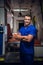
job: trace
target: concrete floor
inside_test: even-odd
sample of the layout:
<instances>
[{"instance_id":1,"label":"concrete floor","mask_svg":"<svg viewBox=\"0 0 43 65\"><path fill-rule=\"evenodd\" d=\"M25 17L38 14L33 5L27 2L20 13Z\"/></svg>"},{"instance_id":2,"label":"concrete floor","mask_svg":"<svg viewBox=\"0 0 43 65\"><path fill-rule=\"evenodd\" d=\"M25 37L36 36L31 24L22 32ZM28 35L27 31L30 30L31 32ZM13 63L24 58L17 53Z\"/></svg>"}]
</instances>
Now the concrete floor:
<instances>
[{"instance_id":1,"label":"concrete floor","mask_svg":"<svg viewBox=\"0 0 43 65\"><path fill-rule=\"evenodd\" d=\"M9 52L11 53L9 53L5 56L4 57L0 57L0 63L13 63L20 64L20 60L19 53ZM34 57L34 64L38 64L38 65L42 63L43 63L43 57Z\"/></svg>"}]
</instances>

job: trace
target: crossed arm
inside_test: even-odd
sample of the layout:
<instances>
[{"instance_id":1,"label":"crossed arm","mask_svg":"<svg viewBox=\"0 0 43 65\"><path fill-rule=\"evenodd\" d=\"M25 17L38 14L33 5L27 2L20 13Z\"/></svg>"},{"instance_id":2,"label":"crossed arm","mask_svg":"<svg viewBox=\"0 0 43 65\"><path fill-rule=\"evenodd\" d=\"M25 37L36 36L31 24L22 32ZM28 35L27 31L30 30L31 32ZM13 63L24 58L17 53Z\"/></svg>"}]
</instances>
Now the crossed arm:
<instances>
[{"instance_id":1,"label":"crossed arm","mask_svg":"<svg viewBox=\"0 0 43 65\"><path fill-rule=\"evenodd\" d=\"M33 39L33 35L30 34L26 36L22 36L19 32L19 34L15 33L17 34L14 34L14 38L20 41L21 40L29 42Z\"/></svg>"}]
</instances>

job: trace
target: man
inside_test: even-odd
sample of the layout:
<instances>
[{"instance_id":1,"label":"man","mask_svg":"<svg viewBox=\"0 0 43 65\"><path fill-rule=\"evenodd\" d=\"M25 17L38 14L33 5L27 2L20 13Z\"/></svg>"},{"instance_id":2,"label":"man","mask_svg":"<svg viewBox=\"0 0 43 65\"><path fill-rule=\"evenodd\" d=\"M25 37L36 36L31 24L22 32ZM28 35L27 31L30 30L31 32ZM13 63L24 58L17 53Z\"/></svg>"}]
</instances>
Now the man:
<instances>
[{"instance_id":1,"label":"man","mask_svg":"<svg viewBox=\"0 0 43 65\"><path fill-rule=\"evenodd\" d=\"M20 40L21 41L20 44L20 56L21 62L25 65L31 65L33 63L34 55L34 41L36 34L36 29L33 25L32 23L31 16L30 15L26 15L24 18L24 26L20 28L22 29L19 30L19 33L15 33L14 36L14 38Z\"/></svg>"}]
</instances>

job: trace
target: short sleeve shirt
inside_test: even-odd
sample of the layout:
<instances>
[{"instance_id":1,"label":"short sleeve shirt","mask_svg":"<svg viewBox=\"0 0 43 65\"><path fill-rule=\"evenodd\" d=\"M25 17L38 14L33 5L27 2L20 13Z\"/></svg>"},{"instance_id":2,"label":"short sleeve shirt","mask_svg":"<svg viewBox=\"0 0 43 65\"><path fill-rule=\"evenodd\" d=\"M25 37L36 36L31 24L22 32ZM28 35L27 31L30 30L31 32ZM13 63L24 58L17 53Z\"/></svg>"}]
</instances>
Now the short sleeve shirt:
<instances>
[{"instance_id":1,"label":"short sleeve shirt","mask_svg":"<svg viewBox=\"0 0 43 65\"><path fill-rule=\"evenodd\" d=\"M34 38L36 37L36 33L37 31L35 26L31 25L27 26L26 28L24 27L20 27L22 28L18 31L22 34L20 35L26 36L30 34L31 35L33 35L33 38L31 42L26 42L21 40L20 46L20 50L22 53L29 54L33 54L34 52Z\"/></svg>"}]
</instances>

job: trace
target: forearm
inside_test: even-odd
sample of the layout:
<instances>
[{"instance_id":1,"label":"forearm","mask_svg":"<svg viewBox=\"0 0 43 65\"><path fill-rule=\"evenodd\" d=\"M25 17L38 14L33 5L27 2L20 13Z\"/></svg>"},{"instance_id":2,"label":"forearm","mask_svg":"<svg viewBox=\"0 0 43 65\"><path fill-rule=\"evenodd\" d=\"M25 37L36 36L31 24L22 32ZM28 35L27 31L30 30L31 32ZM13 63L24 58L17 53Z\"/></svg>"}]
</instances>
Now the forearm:
<instances>
[{"instance_id":1,"label":"forearm","mask_svg":"<svg viewBox=\"0 0 43 65\"><path fill-rule=\"evenodd\" d=\"M27 37L28 36L24 36L18 35L16 39L25 41L29 41Z\"/></svg>"},{"instance_id":2,"label":"forearm","mask_svg":"<svg viewBox=\"0 0 43 65\"><path fill-rule=\"evenodd\" d=\"M23 38L23 37L24 36L18 35L14 38L21 41Z\"/></svg>"},{"instance_id":3,"label":"forearm","mask_svg":"<svg viewBox=\"0 0 43 65\"><path fill-rule=\"evenodd\" d=\"M33 38L34 37L30 35L28 36L23 36L22 39L24 41L31 42Z\"/></svg>"},{"instance_id":4,"label":"forearm","mask_svg":"<svg viewBox=\"0 0 43 65\"><path fill-rule=\"evenodd\" d=\"M22 39L23 41L30 42L28 39Z\"/></svg>"},{"instance_id":5,"label":"forearm","mask_svg":"<svg viewBox=\"0 0 43 65\"><path fill-rule=\"evenodd\" d=\"M29 40L27 36L23 36L22 39L24 41L30 42L29 41Z\"/></svg>"},{"instance_id":6,"label":"forearm","mask_svg":"<svg viewBox=\"0 0 43 65\"><path fill-rule=\"evenodd\" d=\"M32 35L24 36L17 34L13 37L15 37L15 39L20 40L21 42L21 40L29 42L33 39L33 36Z\"/></svg>"}]
</instances>

